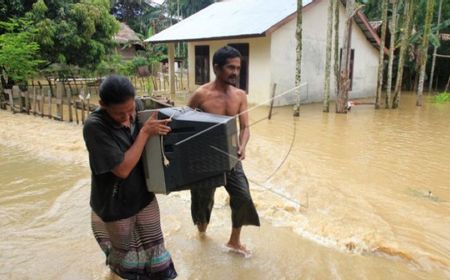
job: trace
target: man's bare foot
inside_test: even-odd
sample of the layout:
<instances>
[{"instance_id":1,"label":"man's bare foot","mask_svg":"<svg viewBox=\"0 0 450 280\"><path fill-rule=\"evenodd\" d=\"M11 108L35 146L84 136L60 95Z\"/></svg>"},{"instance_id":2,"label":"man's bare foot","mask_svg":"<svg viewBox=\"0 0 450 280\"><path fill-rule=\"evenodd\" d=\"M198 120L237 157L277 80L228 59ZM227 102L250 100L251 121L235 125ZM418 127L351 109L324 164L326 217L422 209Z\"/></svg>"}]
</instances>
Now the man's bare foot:
<instances>
[{"instance_id":1,"label":"man's bare foot","mask_svg":"<svg viewBox=\"0 0 450 280\"><path fill-rule=\"evenodd\" d=\"M206 223L202 224L198 223L200 224L197 224L197 226L199 233L203 233L203 235L206 231L208 224Z\"/></svg>"},{"instance_id":2,"label":"man's bare foot","mask_svg":"<svg viewBox=\"0 0 450 280\"><path fill-rule=\"evenodd\" d=\"M236 245L228 243L224 245L226 249L230 252L232 252L241 255L245 258L249 258L253 255L252 254L251 250L247 249L244 245L240 244Z\"/></svg>"}]
</instances>

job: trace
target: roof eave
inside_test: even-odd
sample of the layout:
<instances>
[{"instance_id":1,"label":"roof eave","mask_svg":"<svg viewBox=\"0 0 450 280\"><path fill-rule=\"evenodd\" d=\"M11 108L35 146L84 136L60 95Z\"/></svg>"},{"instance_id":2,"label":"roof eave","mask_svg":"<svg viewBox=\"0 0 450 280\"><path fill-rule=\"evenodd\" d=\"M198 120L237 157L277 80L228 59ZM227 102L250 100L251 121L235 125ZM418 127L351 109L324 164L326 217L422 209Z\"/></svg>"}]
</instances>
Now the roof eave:
<instances>
[{"instance_id":1,"label":"roof eave","mask_svg":"<svg viewBox=\"0 0 450 280\"><path fill-rule=\"evenodd\" d=\"M226 36L222 36L203 38L193 38L185 39L165 40L151 40L151 38L145 40L145 42L151 43L153 44L168 43L189 42L194 42L211 41L228 40L233 39L254 38L266 37L266 32L262 32L264 33L256 34L246 34L238 35Z\"/></svg>"},{"instance_id":2,"label":"roof eave","mask_svg":"<svg viewBox=\"0 0 450 280\"><path fill-rule=\"evenodd\" d=\"M372 27L364 13L360 11L357 11L355 19L355 21L358 25L363 25L366 29L365 30L360 26L360 30L361 29L363 33L365 33L367 39L370 43L373 46L379 50L380 49L381 41L380 37L378 35ZM384 51L385 55L388 55L389 51L386 47L384 47ZM370 36L376 43L376 45L370 40L368 34L365 32L368 32ZM359 19L359 21L357 20L356 19Z\"/></svg>"}]
</instances>

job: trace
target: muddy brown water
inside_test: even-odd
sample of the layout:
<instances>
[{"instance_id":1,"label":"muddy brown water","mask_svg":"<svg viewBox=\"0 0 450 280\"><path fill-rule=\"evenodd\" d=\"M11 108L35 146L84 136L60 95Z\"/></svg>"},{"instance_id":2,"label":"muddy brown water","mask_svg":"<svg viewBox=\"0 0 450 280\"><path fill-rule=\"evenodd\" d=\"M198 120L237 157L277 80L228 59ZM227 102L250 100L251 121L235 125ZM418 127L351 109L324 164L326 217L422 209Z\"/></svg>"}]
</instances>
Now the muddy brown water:
<instances>
[{"instance_id":1,"label":"muddy brown water","mask_svg":"<svg viewBox=\"0 0 450 280\"><path fill-rule=\"evenodd\" d=\"M166 244L173 257L181 279L450 279L450 141L450 104L435 104L428 100L423 108L415 107L413 96L404 96L400 110L375 110L369 105L354 106L348 115L322 114L320 103L301 107L301 118L293 120L291 107L275 108L272 120L267 120L267 106L250 111L251 137L244 166L251 183L252 193L262 220L261 228L247 227L243 229L243 242L254 251L254 257L247 259L225 252L222 247L230 232L230 214L226 192L221 188L216 194L216 204L206 238L199 238L190 218L189 192L177 192L166 196L158 195ZM0 111L0 179L0 279L111 279L102 254L91 233L89 219L89 201L90 175L80 126L29 116Z\"/></svg>"}]
</instances>

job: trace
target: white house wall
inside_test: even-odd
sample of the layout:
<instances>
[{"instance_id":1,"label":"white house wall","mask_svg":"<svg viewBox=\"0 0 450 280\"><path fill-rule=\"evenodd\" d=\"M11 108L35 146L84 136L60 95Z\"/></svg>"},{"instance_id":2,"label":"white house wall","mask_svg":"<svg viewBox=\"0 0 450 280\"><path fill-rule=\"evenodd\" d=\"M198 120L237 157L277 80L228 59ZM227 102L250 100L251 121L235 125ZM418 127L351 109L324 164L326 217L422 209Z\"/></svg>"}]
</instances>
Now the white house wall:
<instances>
[{"instance_id":1,"label":"white house wall","mask_svg":"<svg viewBox=\"0 0 450 280\"><path fill-rule=\"evenodd\" d=\"M270 95L270 83L271 79L270 58L270 38L264 37L259 38L253 38L230 40L192 42L188 43L189 77L189 88L192 93L194 91L200 86L195 84L195 46L200 45L209 45L210 49L210 79L211 81L215 79L212 64L212 58L214 53L220 48L228 44L241 43L248 43L249 45L248 93L248 101L253 104L267 101Z\"/></svg>"},{"instance_id":2,"label":"white house wall","mask_svg":"<svg viewBox=\"0 0 450 280\"><path fill-rule=\"evenodd\" d=\"M322 0L312 4L304 9L303 14L302 84L306 84L301 89L301 99L302 103L322 101L325 67L327 15L328 1ZM272 82L277 83L277 96L295 87L296 43L295 33L296 29L296 19L293 19L272 34L271 55L271 68ZM378 52L367 40L360 28L354 21L352 31L352 49L355 49L353 81L353 88L349 95L349 99L374 96L376 91L378 59ZM288 93L276 99L275 105L283 105L295 103L296 98L295 93ZM340 47L342 47L344 30L345 8L340 4ZM331 88L331 99L335 98L335 84L333 77Z\"/></svg>"}]
</instances>

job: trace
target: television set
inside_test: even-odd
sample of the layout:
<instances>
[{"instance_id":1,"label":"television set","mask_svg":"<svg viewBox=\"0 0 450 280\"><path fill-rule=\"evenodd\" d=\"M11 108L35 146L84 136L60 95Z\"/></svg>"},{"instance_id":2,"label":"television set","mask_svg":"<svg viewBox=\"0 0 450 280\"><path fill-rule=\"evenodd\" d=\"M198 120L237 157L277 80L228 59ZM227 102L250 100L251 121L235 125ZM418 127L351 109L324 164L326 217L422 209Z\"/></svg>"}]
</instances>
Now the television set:
<instances>
[{"instance_id":1,"label":"television set","mask_svg":"<svg viewBox=\"0 0 450 280\"><path fill-rule=\"evenodd\" d=\"M171 118L169 125L172 131L166 136L154 136L149 139L145 147L143 158L148 191L167 194L171 192L195 188L223 186L226 182L226 173L234 167L238 161L238 141L236 119L235 117L212 114L194 110L188 107L172 107L156 110L146 110L138 113L138 119L140 126L157 110L159 119Z\"/></svg>"}]
</instances>

